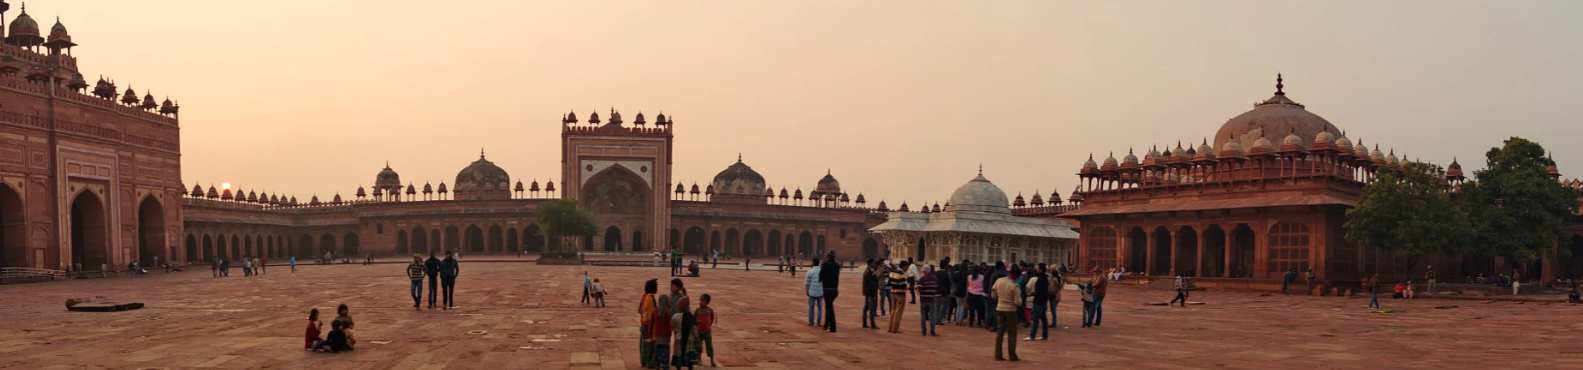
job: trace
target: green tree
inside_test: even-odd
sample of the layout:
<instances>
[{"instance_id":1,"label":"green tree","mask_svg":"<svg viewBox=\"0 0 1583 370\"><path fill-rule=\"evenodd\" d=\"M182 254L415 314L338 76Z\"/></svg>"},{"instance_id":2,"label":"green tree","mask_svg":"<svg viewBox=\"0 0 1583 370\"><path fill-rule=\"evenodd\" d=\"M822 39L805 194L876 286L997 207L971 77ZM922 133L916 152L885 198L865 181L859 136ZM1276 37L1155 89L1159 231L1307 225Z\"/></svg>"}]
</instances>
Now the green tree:
<instances>
[{"instance_id":1,"label":"green tree","mask_svg":"<svg viewBox=\"0 0 1583 370\"><path fill-rule=\"evenodd\" d=\"M1486 153L1488 167L1475 172L1475 181L1466 184L1458 190L1458 204L1470 217L1475 251L1483 255L1504 256L1521 263L1531 262L1540 257L1544 251L1560 243L1567 243L1568 234L1564 231L1577 209L1577 194L1548 175L1545 168L1554 164L1540 144L1514 136Z\"/></svg>"},{"instance_id":2,"label":"green tree","mask_svg":"<svg viewBox=\"0 0 1583 370\"><path fill-rule=\"evenodd\" d=\"M1405 257L1406 266L1396 266L1398 272L1416 266L1419 256L1463 250L1467 246L1468 220L1465 213L1453 203L1440 167L1430 163L1408 162L1399 168L1389 167L1378 169L1376 181L1365 187L1362 198L1355 207L1347 211L1344 227L1345 239L1361 245Z\"/></svg>"},{"instance_id":3,"label":"green tree","mask_svg":"<svg viewBox=\"0 0 1583 370\"><path fill-rule=\"evenodd\" d=\"M571 238L574 242L577 238L591 236L596 232L597 227L591 215L579 208L576 201L571 199L550 200L537 207L537 221L552 244L551 248L552 252L564 252L558 246L568 245L567 239Z\"/></svg>"}]
</instances>

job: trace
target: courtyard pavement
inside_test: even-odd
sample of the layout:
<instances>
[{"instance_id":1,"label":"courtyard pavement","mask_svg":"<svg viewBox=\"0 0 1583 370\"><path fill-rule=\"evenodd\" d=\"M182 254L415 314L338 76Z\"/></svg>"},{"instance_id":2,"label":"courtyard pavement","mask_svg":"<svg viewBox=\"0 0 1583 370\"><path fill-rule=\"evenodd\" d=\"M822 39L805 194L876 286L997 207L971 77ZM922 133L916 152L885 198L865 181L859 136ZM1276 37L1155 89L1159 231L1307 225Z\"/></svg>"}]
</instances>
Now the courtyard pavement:
<instances>
[{"instance_id":1,"label":"courtyard pavement","mask_svg":"<svg viewBox=\"0 0 1583 370\"><path fill-rule=\"evenodd\" d=\"M302 266L293 274L285 266L272 266L265 276L211 278L208 269L143 277L0 285L0 368L260 368L417 369L512 368L545 369L638 369L636 301L645 278L665 278L665 268L586 267L611 292L607 308L589 308L579 304L582 267L463 261L456 311L412 310L402 264ZM1449 300L1382 301L1393 313L1369 313L1362 298L1280 296L1249 292L1196 292L1191 299L1205 304L1182 308L1148 305L1170 299L1170 291L1128 287L1114 288L1107 300L1101 329L1079 329L1080 306L1073 291L1065 291L1057 330L1044 342L1019 342L1020 363L991 363L993 334L981 329L942 325L939 337L919 337L916 306L909 305L901 335L861 329L858 314L861 302L857 273L845 271L838 305L840 333L831 334L807 326L801 272L796 279L774 271L706 270L703 277L685 279L696 307L698 294L711 293L719 319L715 338L721 367L810 369L825 368L931 369L1042 368L1583 368L1583 307L1556 303ZM328 323L336 304L351 305L360 342L356 352L335 354L303 352L302 337L307 309L317 306ZM66 298L93 297L147 303L145 309L110 313L66 312Z\"/></svg>"}]
</instances>

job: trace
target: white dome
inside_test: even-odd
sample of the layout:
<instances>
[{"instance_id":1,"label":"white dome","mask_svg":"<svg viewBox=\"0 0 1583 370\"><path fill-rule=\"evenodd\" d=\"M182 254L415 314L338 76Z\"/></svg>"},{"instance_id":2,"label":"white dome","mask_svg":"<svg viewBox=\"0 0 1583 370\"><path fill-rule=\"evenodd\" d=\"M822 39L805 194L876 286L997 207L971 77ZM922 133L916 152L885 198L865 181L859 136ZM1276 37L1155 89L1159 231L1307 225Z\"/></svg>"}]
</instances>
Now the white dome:
<instances>
[{"instance_id":1,"label":"white dome","mask_svg":"<svg viewBox=\"0 0 1583 370\"><path fill-rule=\"evenodd\" d=\"M1010 214L1008 199L1003 191L980 174L965 184L956 189L952 194L946 211L972 211Z\"/></svg>"}]
</instances>

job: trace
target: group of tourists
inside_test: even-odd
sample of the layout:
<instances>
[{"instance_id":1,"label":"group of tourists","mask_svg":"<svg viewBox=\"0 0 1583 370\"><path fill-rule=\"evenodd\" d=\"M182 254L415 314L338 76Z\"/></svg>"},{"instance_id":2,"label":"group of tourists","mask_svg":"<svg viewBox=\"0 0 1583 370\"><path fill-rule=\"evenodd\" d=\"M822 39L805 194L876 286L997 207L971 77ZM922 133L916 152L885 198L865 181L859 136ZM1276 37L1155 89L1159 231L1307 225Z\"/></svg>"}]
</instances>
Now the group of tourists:
<instances>
[{"instance_id":1,"label":"group of tourists","mask_svg":"<svg viewBox=\"0 0 1583 370\"><path fill-rule=\"evenodd\" d=\"M319 321L319 312L316 307L309 311L307 326L305 332L305 350L316 352L340 352L353 350L357 340L353 334L354 323L350 314L349 306L343 303L337 307L337 317L331 322L331 330L324 338L320 338L323 328L323 323Z\"/></svg>"},{"instance_id":2,"label":"group of tourists","mask_svg":"<svg viewBox=\"0 0 1583 370\"><path fill-rule=\"evenodd\" d=\"M814 326L833 333L837 331L836 318L834 303L838 296L839 290L839 276L842 268L834 259L835 254L831 250L822 262L816 259L811 262L804 281L805 293L808 297L809 311L808 321L810 326Z\"/></svg>"},{"instance_id":3,"label":"group of tourists","mask_svg":"<svg viewBox=\"0 0 1583 370\"><path fill-rule=\"evenodd\" d=\"M248 277L265 274L267 260L260 257L242 257L240 263L244 276ZM231 267L231 261L217 256L211 266L212 277L229 277L229 271ZM295 271L293 264L293 272Z\"/></svg>"},{"instance_id":4,"label":"group of tourists","mask_svg":"<svg viewBox=\"0 0 1583 370\"><path fill-rule=\"evenodd\" d=\"M718 318L710 305L712 298L709 294L701 294L697 310L692 309L689 295L681 279L671 278L669 294L658 294L658 280L650 279L645 282L638 309L640 317L640 353L642 366L647 369L694 368L701 360L701 355L708 354L711 366L716 366L712 334L714 326L718 323Z\"/></svg>"},{"instance_id":5,"label":"group of tourists","mask_svg":"<svg viewBox=\"0 0 1583 370\"><path fill-rule=\"evenodd\" d=\"M424 276L428 277L428 309L433 310L437 304L443 309L454 309L454 293L456 280L459 274L459 262L455 252L447 251L442 261L432 251L426 260L418 255L413 255L413 260L407 267L407 276L410 281L410 291L415 310L420 308L422 302L423 282ZM437 297L443 297L443 302L438 302Z\"/></svg>"}]
</instances>

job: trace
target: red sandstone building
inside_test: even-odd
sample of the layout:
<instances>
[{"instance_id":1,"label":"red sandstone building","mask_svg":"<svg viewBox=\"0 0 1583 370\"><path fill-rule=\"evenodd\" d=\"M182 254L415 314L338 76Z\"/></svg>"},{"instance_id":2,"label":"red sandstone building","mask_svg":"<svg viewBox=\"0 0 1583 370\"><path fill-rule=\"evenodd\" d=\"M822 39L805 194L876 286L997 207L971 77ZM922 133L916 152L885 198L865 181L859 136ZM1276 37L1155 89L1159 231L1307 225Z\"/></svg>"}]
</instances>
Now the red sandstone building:
<instances>
[{"instance_id":1,"label":"red sandstone building","mask_svg":"<svg viewBox=\"0 0 1583 370\"><path fill-rule=\"evenodd\" d=\"M0 266L68 270L117 269L139 259L149 264L156 255L164 261L184 259L176 236L182 235L182 223L178 107L168 99L159 104L146 90L141 97L129 86L120 94L116 84L100 78L91 90L70 50L77 45L58 18L46 36L24 7L4 28L4 45L0 45L0 227ZM0 0L0 21L11 5Z\"/></svg>"},{"instance_id":2,"label":"red sandstone building","mask_svg":"<svg viewBox=\"0 0 1583 370\"><path fill-rule=\"evenodd\" d=\"M320 256L327 252L340 256L395 255L453 250L468 254L536 252L545 250L548 241L536 221L536 207L550 199L574 199L594 216L600 232L578 243L583 251L637 252L665 250L675 246L696 257L718 250L727 256L749 256L767 260L784 255L812 256L833 249L845 258L874 257L884 252L879 243L863 230L883 219L883 211L867 209L863 194L852 198L829 173L808 191L769 188L762 176L739 159L703 186L672 181L673 119L662 114L650 123L641 112L628 124L613 109L605 121L595 112L584 122L571 112L562 117L562 181L513 181L508 173L480 153L480 158L458 172L453 183L404 183L398 173L387 166L375 176L371 192L359 186L351 200L337 195L327 201L314 197L304 203L290 197L237 190L194 187L182 202L186 213L181 256L191 262L253 255L274 258Z\"/></svg>"},{"instance_id":3,"label":"red sandstone building","mask_svg":"<svg viewBox=\"0 0 1583 370\"><path fill-rule=\"evenodd\" d=\"M1342 227L1346 210L1355 205L1377 168L1402 165L1406 159L1347 137L1339 128L1287 97L1278 78L1276 94L1223 124L1211 140L1206 138L1197 145L1177 143L1175 148L1151 149L1140 159L1130 149L1120 161L1112 155L1099 164L1091 157L1080 169L1081 188L1071 197L1082 202L1081 207L1059 215L1080 221L1081 237L1078 260L1084 269L1121 268L1150 275L1186 274L1203 277L1255 280L1279 280L1286 271L1313 269L1321 281L1358 281L1365 272L1380 272L1388 279L1422 275L1423 271L1390 271L1389 256L1345 241ZM1441 276L1452 278L1478 272L1509 271L1498 259L1441 255L1432 262ZM1554 251L1540 262L1520 268L1525 276L1539 276L1546 282L1569 271L1583 276L1583 257L1561 258ZM1462 181L1462 169L1454 160L1447 170L1447 181ZM1583 238L1574 238L1572 256L1583 256ZM1565 183L1577 189L1580 183L1573 179ZM1560 178L1552 166L1551 177Z\"/></svg>"}]
</instances>

